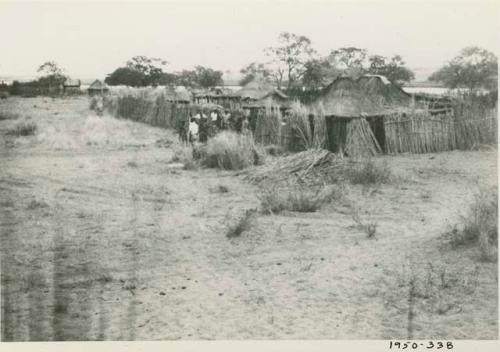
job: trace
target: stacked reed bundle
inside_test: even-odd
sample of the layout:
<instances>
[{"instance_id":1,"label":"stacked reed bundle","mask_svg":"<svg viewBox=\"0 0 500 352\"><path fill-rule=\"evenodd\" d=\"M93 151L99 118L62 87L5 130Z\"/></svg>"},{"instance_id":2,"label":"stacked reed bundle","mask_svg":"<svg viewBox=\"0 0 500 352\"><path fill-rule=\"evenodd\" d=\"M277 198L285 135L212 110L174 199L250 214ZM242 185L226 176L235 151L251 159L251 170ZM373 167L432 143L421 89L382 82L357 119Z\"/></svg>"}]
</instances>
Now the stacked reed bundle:
<instances>
[{"instance_id":1,"label":"stacked reed bundle","mask_svg":"<svg viewBox=\"0 0 500 352\"><path fill-rule=\"evenodd\" d=\"M327 148L328 135L326 123L325 113L322 104L320 104L315 107L311 109L310 113L314 116L313 124L314 128L313 135L313 148Z\"/></svg>"},{"instance_id":2,"label":"stacked reed bundle","mask_svg":"<svg viewBox=\"0 0 500 352\"><path fill-rule=\"evenodd\" d=\"M363 118L357 118L351 120L347 125L346 140L345 151L348 156L357 158L358 157L365 157L374 156L382 152L381 148L376 139L367 120Z\"/></svg>"},{"instance_id":3,"label":"stacked reed bundle","mask_svg":"<svg viewBox=\"0 0 500 352\"><path fill-rule=\"evenodd\" d=\"M314 126L312 126L313 120L310 120L309 109L297 102L292 104L287 121L287 128L288 142L285 146L288 151L304 151L313 148L314 144Z\"/></svg>"},{"instance_id":4,"label":"stacked reed bundle","mask_svg":"<svg viewBox=\"0 0 500 352\"><path fill-rule=\"evenodd\" d=\"M279 107L273 106L269 106L264 109L257 110L257 116L255 128L254 133L254 137L256 142L264 145L282 145L283 141L282 140L283 133L282 128L283 117L280 111Z\"/></svg>"}]
</instances>

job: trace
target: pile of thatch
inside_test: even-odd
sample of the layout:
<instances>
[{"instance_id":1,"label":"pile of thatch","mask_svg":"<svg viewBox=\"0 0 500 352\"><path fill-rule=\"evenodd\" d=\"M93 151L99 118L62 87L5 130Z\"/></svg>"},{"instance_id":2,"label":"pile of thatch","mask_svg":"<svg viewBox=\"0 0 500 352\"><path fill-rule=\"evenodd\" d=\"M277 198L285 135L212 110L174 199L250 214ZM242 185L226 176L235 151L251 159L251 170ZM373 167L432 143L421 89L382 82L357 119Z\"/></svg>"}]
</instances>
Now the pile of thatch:
<instances>
[{"instance_id":1,"label":"pile of thatch","mask_svg":"<svg viewBox=\"0 0 500 352\"><path fill-rule=\"evenodd\" d=\"M257 183L267 183L277 185L293 181L309 185L320 184L326 180L341 179L346 175L346 170L350 168L355 161L342 158L340 155L334 154L326 150L314 149L305 151L284 157L279 157L273 160L269 160L266 164L251 170L247 172L246 177L250 182Z\"/></svg>"}]
</instances>

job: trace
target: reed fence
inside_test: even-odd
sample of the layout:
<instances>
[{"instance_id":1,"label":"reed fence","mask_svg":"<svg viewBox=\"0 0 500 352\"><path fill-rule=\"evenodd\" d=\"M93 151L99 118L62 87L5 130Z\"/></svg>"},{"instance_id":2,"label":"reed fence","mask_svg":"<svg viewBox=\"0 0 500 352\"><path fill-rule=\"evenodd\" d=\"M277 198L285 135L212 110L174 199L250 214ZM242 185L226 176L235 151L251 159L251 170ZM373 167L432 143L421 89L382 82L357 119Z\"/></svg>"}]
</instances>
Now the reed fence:
<instances>
[{"instance_id":1,"label":"reed fence","mask_svg":"<svg viewBox=\"0 0 500 352\"><path fill-rule=\"evenodd\" d=\"M446 151L457 149L464 150L473 149L483 144L496 144L497 138L497 113L495 108L478 116L456 112L438 115L432 115L428 110L392 114L384 118L385 138L385 149L388 154L406 153L426 153Z\"/></svg>"},{"instance_id":2,"label":"reed fence","mask_svg":"<svg viewBox=\"0 0 500 352\"><path fill-rule=\"evenodd\" d=\"M363 143L376 151L382 150L388 154L407 153L428 153L459 149L463 150L474 149L482 144L497 144L497 108L482 103L472 102L463 99L453 103L453 109L444 114L437 114L431 109L412 109L392 113L383 117L377 125L375 136L366 129L359 129L360 126L350 126L351 136L349 143L353 150L361 150L358 144ZM277 145L288 151L296 152L310 149L330 147L333 130L340 128L335 124L328 124L321 107L311 108L295 102L285 116L279 106L269 106L264 109L256 109L249 115L240 109L228 109L230 117L224 124L224 128L241 131L243 121L247 118L256 142L265 145ZM155 126L174 129L182 136L186 136L190 117L200 112L210 115L205 105L170 102L160 89L124 89L106 97L104 104L106 110L115 116L145 123Z\"/></svg>"}]
</instances>

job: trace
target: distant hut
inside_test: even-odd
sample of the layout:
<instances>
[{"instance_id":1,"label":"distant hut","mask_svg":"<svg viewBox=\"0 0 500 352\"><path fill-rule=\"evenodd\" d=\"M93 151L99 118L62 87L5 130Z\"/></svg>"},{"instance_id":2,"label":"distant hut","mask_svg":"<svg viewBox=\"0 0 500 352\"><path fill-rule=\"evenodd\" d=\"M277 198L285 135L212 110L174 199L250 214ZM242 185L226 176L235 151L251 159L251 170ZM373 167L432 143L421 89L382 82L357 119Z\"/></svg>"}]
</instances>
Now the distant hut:
<instances>
[{"instance_id":1,"label":"distant hut","mask_svg":"<svg viewBox=\"0 0 500 352\"><path fill-rule=\"evenodd\" d=\"M367 74L358 78L357 82L364 93L377 104L385 108L398 110L398 109L411 107L412 102L412 96L396 85L390 82L385 76L379 75L369 75Z\"/></svg>"},{"instance_id":2,"label":"distant hut","mask_svg":"<svg viewBox=\"0 0 500 352\"><path fill-rule=\"evenodd\" d=\"M187 105L191 103L193 99L192 94L192 93L188 91L186 87L182 86L177 86L179 87L166 87L165 90L165 101L173 103L183 105Z\"/></svg>"},{"instance_id":3,"label":"distant hut","mask_svg":"<svg viewBox=\"0 0 500 352\"><path fill-rule=\"evenodd\" d=\"M81 86L81 81L78 79L67 79L63 84L63 94L65 95L69 95L80 94L81 92L80 88Z\"/></svg>"},{"instance_id":4,"label":"distant hut","mask_svg":"<svg viewBox=\"0 0 500 352\"><path fill-rule=\"evenodd\" d=\"M108 93L109 91L109 89L107 85L99 80L95 80L89 87L87 90L90 97L91 96L100 95L104 95Z\"/></svg>"},{"instance_id":5,"label":"distant hut","mask_svg":"<svg viewBox=\"0 0 500 352\"><path fill-rule=\"evenodd\" d=\"M235 95L233 91L227 88L221 87L213 87L206 90L197 91L194 95L194 102L198 104L216 104L222 106L226 109L233 110L239 108L240 96Z\"/></svg>"},{"instance_id":6,"label":"distant hut","mask_svg":"<svg viewBox=\"0 0 500 352\"><path fill-rule=\"evenodd\" d=\"M248 83L242 88L236 92L235 91L235 96L239 97L243 105L244 104L248 104L260 100L264 98L277 89L269 82L263 79L255 79Z\"/></svg>"},{"instance_id":7,"label":"distant hut","mask_svg":"<svg viewBox=\"0 0 500 352\"><path fill-rule=\"evenodd\" d=\"M328 144L329 149L334 152L345 152L351 155L355 155L368 153L373 154L381 151L385 143L385 135L383 121L383 117L387 111L375 103L365 94L356 81L346 77L340 77L324 89L324 90L317 100L313 103L313 107L322 112L325 117L327 130Z\"/></svg>"},{"instance_id":8,"label":"distant hut","mask_svg":"<svg viewBox=\"0 0 500 352\"><path fill-rule=\"evenodd\" d=\"M290 102L289 97L279 90L274 88L273 90L264 95L259 99L255 101L250 101L243 105L244 108L257 109L275 106L279 106L281 110L286 110L290 108Z\"/></svg>"},{"instance_id":9,"label":"distant hut","mask_svg":"<svg viewBox=\"0 0 500 352\"><path fill-rule=\"evenodd\" d=\"M254 130L258 116L263 110L277 108L283 113L290 109L289 97L279 90L280 89L275 88L273 84L268 81L261 78L257 78L248 83L241 89L234 94L240 98L241 108L246 111L247 116L249 116L250 129Z\"/></svg>"}]
</instances>

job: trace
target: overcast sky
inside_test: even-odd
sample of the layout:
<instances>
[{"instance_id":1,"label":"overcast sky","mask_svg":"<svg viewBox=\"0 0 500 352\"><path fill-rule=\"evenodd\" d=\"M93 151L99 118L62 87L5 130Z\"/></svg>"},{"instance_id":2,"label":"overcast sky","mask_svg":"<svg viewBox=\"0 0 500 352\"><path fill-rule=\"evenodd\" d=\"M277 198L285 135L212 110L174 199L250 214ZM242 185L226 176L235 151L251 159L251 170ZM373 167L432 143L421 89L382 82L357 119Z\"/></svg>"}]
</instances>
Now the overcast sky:
<instances>
[{"instance_id":1,"label":"overcast sky","mask_svg":"<svg viewBox=\"0 0 500 352\"><path fill-rule=\"evenodd\" d=\"M333 49L346 46L365 48L372 54L391 55L399 53L417 74L417 78L425 78L429 71L442 65L465 46L477 45L498 53L499 13L500 1L373 1L308 1L304 0L284 1L221 1L103 2L75 1L53 2L25 2L0 0L0 76L35 76L37 66L48 60L54 60L66 69L69 75L76 78L102 78L135 55L162 57L170 62L168 70L188 69L198 64L210 66L226 72L226 78L237 75L241 67L253 61L265 61L264 48L275 44L280 31L288 31L309 37L320 54L325 55Z\"/></svg>"}]
</instances>

